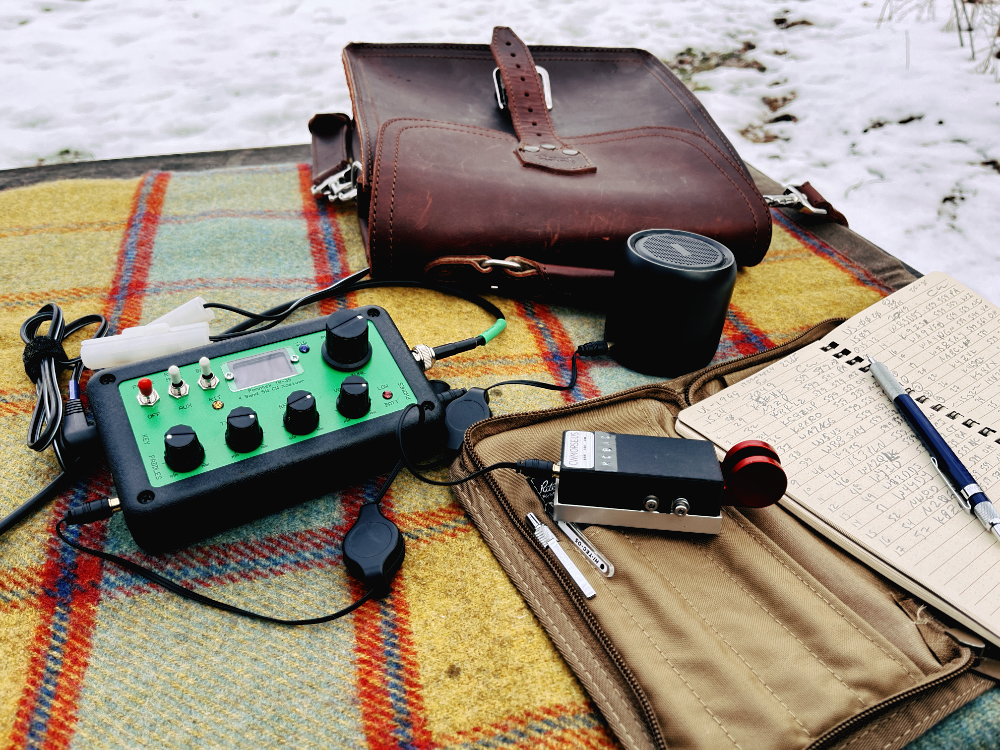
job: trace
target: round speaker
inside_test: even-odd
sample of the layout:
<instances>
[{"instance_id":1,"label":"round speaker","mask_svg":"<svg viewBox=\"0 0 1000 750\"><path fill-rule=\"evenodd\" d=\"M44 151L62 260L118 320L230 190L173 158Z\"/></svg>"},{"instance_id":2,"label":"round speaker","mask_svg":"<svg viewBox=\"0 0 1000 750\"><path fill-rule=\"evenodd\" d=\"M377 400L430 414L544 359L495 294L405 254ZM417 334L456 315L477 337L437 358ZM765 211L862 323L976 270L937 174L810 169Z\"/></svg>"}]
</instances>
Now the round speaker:
<instances>
[{"instance_id":1,"label":"round speaker","mask_svg":"<svg viewBox=\"0 0 1000 750\"><path fill-rule=\"evenodd\" d=\"M605 340L612 344L610 354L623 366L650 375L673 377L697 370L709 364L717 350L736 279L736 263L732 252L719 242L697 234L671 229L651 229L638 232L629 237L616 267L611 299L606 319Z\"/></svg>"}]
</instances>

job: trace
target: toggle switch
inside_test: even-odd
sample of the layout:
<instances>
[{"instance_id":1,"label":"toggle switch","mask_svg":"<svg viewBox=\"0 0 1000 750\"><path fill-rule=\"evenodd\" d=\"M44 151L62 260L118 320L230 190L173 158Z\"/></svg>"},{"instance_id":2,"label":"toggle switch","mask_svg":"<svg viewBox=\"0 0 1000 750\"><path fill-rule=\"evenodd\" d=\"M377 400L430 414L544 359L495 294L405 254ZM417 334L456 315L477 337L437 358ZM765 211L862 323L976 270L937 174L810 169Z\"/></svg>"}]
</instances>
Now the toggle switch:
<instances>
[{"instance_id":1,"label":"toggle switch","mask_svg":"<svg viewBox=\"0 0 1000 750\"><path fill-rule=\"evenodd\" d=\"M181 376L179 369L176 365L171 365L168 369L168 373L170 380L170 385L168 388L168 394L175 398L179 398L187 396L189 392L189 387Z\"/></svg>"},{"instance_id":2,"label":"toggle switch","mask_svg":"<svg viewBox=\"0 0 1000 750\"><path fill-rule=\"evenodd\" d=\"M212 371L210 361L208 357L201 357L199 361L200 375L198 381L198 385L204 390L211 390L217 387L219 383L219 379Z\"/></svg>"},{"instance_id":3,"label":"toggle switch","mask_svg":"<svg viewBox=\"0 0 1000 750\"><path fill-rule=\"evenodd\" d=\"M147 378L141 378L137 383L139 393L137 397L139 402L143 406L153 406L159 399L159 395L154 388L151 379Z\"/></svg>"}]
</instances>

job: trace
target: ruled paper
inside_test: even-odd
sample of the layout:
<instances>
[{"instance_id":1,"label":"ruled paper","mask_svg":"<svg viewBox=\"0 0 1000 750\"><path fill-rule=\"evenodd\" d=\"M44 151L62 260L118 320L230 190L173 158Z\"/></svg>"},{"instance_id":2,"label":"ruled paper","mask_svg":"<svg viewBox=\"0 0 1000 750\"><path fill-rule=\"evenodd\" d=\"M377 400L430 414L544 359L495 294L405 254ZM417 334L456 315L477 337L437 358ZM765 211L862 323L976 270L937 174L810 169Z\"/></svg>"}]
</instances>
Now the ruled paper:
<instances>
[{"instance_id":1,"label":"ruled paper","mask_svg":"<svg viewBox=\"0 0 1000 750\"><path fill-rule=\"evenodd\" d=\"M679 414L680 434L707 438L723 450L744 439L763 439L776 448L790 481L785 506L917 595L929 600L996 643L1000 638L1000 543L969 513L963 510L930 461L930 455L868 371L866 355L885 363L948 442L992 500L1000 501L1000 309L943 273L934 272L851 318L823 339Z\"/></svg>"}]
</instances>

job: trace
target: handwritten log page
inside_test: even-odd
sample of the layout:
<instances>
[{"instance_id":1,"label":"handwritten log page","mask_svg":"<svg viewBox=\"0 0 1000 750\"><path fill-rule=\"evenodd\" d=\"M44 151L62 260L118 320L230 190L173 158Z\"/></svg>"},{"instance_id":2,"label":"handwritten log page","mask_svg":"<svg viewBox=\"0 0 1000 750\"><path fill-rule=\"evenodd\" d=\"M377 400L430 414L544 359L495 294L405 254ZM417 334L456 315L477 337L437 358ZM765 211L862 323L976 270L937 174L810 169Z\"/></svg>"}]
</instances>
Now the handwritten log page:
<instances>
[{"instance_id":1,"label":"handwritten log page","mask_svg":"<svg viewBox=\"0 0 1000 750\"><path fill-rule=\"evenodd\" d=\"M932 273L851 318L826 337L680 414L678 427L685 436L708 438L724 451L743 439L762 439L775 446L790 480L784 506L900 585L947 612L995 643L1000 643L1000 544L972 515L962 509L933 465L925 448L868 371L865 354L885 363L945 438L995 504L1000 500L1000 309L943 273Z\"/></svg>"}]
</instances>

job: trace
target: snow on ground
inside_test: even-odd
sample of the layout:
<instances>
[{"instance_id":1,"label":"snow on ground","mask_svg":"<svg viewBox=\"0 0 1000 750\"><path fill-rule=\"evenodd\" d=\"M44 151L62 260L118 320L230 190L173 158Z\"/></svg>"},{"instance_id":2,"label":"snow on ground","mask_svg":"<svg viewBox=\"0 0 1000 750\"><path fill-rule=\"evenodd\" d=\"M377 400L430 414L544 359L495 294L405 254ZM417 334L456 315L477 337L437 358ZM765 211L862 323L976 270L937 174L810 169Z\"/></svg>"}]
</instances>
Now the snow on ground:
<instances>
[{"instance_id":1,"label":"snow on ground","mask_svg":"<svg viewBox=\"0 0 1000 750\"><path fill-rule=\"evenodd\" d=\"M853 229L922 271L943 270L1000 304L1000 88L995 72L976 74L954 31L944 29L953 4L944 0L920 0L922 19L914 11L878 25L883 0L620 0L614 3L579 0L556 2L442 0L432 3L373 2L369 3L151 0L6 0L0 8L0 169L78 158L107 158L307 142L306 122L315 111L351 111L339 51L349 41L489 42L492 25L509 25L529 43L642 47L677 67L747 160L781 182L809 180L849 217Z\"/></svg>"}]
</instances>

